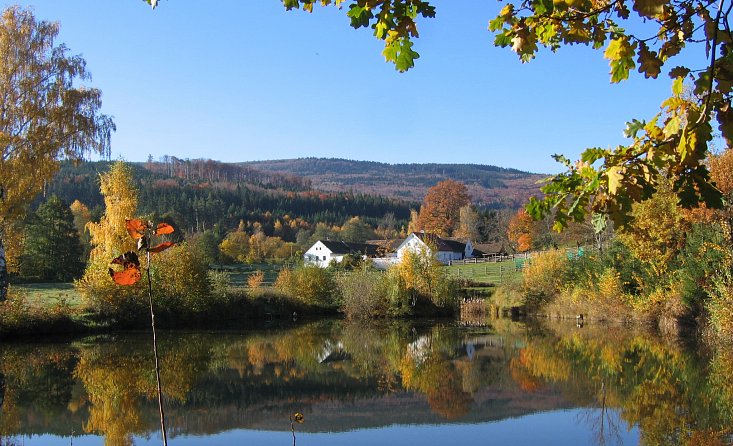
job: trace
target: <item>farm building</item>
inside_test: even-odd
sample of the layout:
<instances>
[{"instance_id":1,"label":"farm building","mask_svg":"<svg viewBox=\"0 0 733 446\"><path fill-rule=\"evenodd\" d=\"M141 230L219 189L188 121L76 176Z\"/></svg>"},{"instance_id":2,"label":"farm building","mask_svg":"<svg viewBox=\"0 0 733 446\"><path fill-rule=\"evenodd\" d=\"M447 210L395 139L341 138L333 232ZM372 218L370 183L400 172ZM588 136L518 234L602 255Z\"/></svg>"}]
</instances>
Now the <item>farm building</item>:
<instances>
[{"instance_id":1,"label":"farm building","mask_svg":"<svg viewBox=\"0 0 733 446\"><path fill-rule=\"evenodd\" d=\"M462 242L457 240L442 238L432 234L412 232L397 248L397 258L401 260L407 249L414 252L425 251L431 254L433 249L437 250L436 256L439 261L444 264L449 264L451 260L458 260L474 257L474 249L471 241Z\"/></svg>"},{"instance_id":2,"label":"farm building","mask_svg":"<svg viewBox=\"0 0 733 446\"><path fill-rule=\"evenodd\" d=\"M379 246L365 243L355 243L340 241L319 240L310 248L304 253L304 261L309 264L316 265L323 268L328 267L332 262L341 263L345 256L349 255L360 258L371 257L376 256Z\"/></svg>"}]
</instances>

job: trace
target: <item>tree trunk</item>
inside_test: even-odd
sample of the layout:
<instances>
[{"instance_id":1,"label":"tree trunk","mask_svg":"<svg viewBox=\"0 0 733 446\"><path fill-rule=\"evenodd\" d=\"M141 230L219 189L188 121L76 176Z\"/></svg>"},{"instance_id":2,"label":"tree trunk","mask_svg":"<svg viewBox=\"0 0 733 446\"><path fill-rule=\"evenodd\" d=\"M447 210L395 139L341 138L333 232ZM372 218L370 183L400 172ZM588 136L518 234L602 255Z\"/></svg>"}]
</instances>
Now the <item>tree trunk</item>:
<instances>
[{"instance_id":1,"label":"tree trunk","mask_svg":"<svg viewBox=\"0 0 733 446\"><path fill-rule=\"evenodd\" d=\"M2 241L3 235L1 228L0 231L0 302L7 300L7 293L9 285L9 278L7 270L7 265L5 252Z\"/></svg>"}]
</instances>

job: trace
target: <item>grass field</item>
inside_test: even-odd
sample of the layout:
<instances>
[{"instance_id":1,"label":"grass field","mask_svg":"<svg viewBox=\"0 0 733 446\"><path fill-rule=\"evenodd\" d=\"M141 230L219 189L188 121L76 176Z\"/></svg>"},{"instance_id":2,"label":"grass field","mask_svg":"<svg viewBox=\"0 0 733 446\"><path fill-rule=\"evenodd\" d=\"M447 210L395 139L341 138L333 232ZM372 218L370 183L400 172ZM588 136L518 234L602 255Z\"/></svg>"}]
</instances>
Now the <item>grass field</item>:
<instances>
[{"instance_id":1,"label":"grass field","mask_svg":"<svg viewBox=\"0 0 733 446\"><path fill-rule=\"evenodd\" d=\"M226 272L229 278L229 285L235 287L247 287L247 278L258 270L264 272L264 284L269 285L274 282L283 266L272 264L239 264L235 265L227 265L219 266L213 269Z\"/></svg>"},{"instance_id":2,"label":"grass field","mask_svg":"<svg viewBox=\"0 0 733 446\"><path fill-rule=\"evenodd\" d=\"M505 262L472 264L447 266L450 276L471 280L475 282L487 285L497 285L511 281L518 280L522 273L517 267L513 259Z\"/></svg>"},{"instance_id":3,"label":"grass field","mask_svg":"<svg viewBox=\"0 0 733 446\"><path fill-rule=\"evenodd\" d=\"M72 283L30 283L26 284L13 284L12 288L24 295L28 304L32 306L43 307L49 307L65 301L71 308L77 308L82 306L83 302L80 295L75 289Z\"/></svg>"}]
</instances>

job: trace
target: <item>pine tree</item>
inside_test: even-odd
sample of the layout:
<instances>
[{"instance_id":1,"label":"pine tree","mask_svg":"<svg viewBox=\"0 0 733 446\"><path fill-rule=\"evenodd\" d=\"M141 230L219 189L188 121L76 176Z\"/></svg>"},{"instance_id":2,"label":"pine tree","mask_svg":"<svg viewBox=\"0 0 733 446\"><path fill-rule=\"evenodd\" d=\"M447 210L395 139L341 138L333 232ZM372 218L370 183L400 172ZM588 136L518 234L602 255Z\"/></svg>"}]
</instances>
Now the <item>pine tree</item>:
<instances>
[{"instance_id":1,"label":"pine tree","mask_svg":"<svg viewBox=\"0 0 733 446\"><path fill-rule=\"evenodd\" d=\"M39 206L38 210L29 218L29 222L26 228L26 238L24 246L24 253L21 259L21 274L26 277L31 277L46 281L68 281L78 277L82 273L83 264L81 260L82 252L78 233L74 225L74 218L69 207L64 204L57 196L53 194L48 201Z\"/></svg>"}]
</instances>

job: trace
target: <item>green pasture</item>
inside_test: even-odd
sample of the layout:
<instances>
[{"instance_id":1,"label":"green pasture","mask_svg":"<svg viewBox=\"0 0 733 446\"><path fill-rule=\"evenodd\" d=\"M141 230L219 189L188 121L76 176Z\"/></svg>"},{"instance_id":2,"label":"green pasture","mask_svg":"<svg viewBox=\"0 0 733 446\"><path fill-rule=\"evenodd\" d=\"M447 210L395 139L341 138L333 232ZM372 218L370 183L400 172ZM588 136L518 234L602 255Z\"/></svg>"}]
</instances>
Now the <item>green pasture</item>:
<instances>
[{"instance_id":1,"label":"green pasture","mask_svg":"<svg viewBox=\"0 0 733 446\"><path fill-rule=\"evenodd\" d=\"M65 303L72 308L78 308L83 306L83 301L80 294L77 292L72 283L26 283L24 284L13 284L12 288L19 294L23 296L28 304L35 307L51 307L57 304Z\"/></svg>"},{"instance_id":2,"label":"green pasture","mask_svg":"<svg viewBox=\"0 0 733 446\"><path fill-rule=\"evenodd\" d=\"M218 266L213 269L227 273L229 280L229 285L233 287L247 287L247 280L250 275L254 274L258 270L264 272L264 285L271 285L276 279L279 273L285 266L277 264L265 263L260 264L246 264L224 265Z\"/></svg>"},{"instance_id":3,"label":"green pasture","mask_svg":"<svg viewBox=\"0 0 733 446\"><path fill-rule=\"evenodd\" d=\"M525 263L524 259L517 259L494 263L492 262L461 265L452 265L447 267L449 274L453 277L470 280L478 284L482 284L486 286L497 285L517 280L521 275L521 268Z\"/></svg>"}]
</instances>

